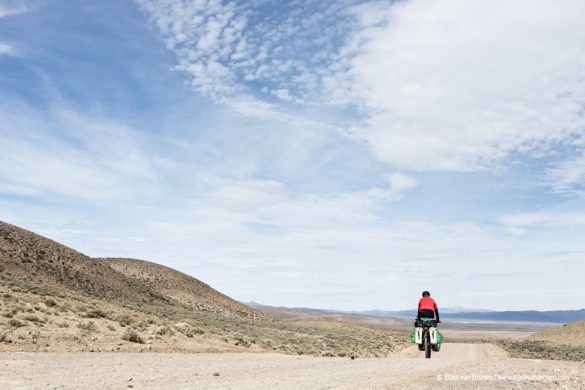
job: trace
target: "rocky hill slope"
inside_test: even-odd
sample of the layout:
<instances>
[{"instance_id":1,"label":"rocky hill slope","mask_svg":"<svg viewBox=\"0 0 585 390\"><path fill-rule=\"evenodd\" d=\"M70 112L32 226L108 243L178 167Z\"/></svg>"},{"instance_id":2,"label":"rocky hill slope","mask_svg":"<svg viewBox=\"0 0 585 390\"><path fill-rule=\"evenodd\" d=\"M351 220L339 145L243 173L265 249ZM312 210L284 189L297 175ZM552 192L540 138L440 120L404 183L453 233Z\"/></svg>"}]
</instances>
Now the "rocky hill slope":
<instances>
[{"instance_id":1,"label":"rocky hill slope","mask_svg":"<svg viewBox=\"0 0 585 390\"><path fill-rule=\"evenodd\" d=\"M9 224L0 221L0 265L2 274L26 280L31 283L68 289L96 297L130 301L140 303L163 304L164 299L139 285L105 264L93 260L85 255L49 239Z\"/></svg>"},{"instance_id":2,"label":"rocky hill slope","mask_svg":"<svg viewBox=\"0 0 585 390\"><path fill-rule=\"evenodd\" d=\"M269 318L266 314L242 304L221 293L202 282L190 276L165 266L144 260L117 258L96 259L101 263L105 264L127 277L150 289L172 298L182 303L202 311L226 314L233 314L253 318Z\"/></svg>"},{"instance_id":3,"label":"rocky hill slope","mask_svg":"<svg viewBox=\"0 0 585 390\"><path fill-rule=\"evenodd\" d=\"M327 356L384 356L405 343L405 332L373 329L349 324L335 324L319 322L292 324L279 321L266 314L242 304L222 294L199 280L164 266L146 261L126 259L94 259L49 239L0 221L0 350L21 351L266 351Z\"/></svg>"}]
</instances>

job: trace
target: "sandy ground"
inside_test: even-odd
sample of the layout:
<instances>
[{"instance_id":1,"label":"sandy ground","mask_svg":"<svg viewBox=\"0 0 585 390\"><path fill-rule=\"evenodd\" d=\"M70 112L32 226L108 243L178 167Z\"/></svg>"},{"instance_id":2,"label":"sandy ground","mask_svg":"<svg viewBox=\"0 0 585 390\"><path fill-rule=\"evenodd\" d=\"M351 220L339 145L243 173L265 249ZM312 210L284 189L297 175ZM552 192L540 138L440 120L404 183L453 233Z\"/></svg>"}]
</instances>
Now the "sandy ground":
<instances>
[{"instance_id":1,"label":"sandy ground","mask_svg":"<svg viewBox=\"0 0 585 390\"><path fill-rule=\"evenodd\" d=\"M454 320L449 319L441 325L441 331L448 340L454 341L496 339L523 338L558 326L561 324L545 323L530 323L508 322L499 321L489 322Z\"/></svg>"},{"instance_id":2,"label":"sandy ground","mask_svg":"<svg viewBox=\"0 0 585 390\"><path fill-rule=\"evenodd\" d=\"M0 353L0 389L69 389L73 388L144 389L346 389L503 388L585 388L585 363L512 359L492 344L445 344L440 352L435 353L429 361L416 348L410 347L389 358L371 359L324 358L262 353L185 354L147 353Z\"/></svg>"}]
</instances>

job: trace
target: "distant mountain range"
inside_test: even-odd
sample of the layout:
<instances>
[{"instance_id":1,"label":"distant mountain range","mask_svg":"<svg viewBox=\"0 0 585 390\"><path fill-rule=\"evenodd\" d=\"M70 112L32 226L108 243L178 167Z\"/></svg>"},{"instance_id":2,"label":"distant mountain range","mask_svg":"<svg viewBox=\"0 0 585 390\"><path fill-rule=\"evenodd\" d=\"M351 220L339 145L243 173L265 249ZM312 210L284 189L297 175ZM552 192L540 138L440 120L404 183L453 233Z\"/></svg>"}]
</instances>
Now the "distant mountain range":
<instances>
[{"instance_id":1,"label":"distant mountain range","mask_svg":"<svg viewBox=\"0 0 585 390\"><path fill-rule=\"evenodd\" d=\"M537 322L560 323L568 323L581 320L585 320L585 308L578 310L540 311L533 310L519 311L454 311L448 310L440 311L441 318L446 319L476 320L493 321ZM416 310L393 311L371 310L372 311L350 312L353 314L376 316L407 317L411 318L416 316Z\"/></svg>"},{"instance_id":2,"label":"distant mountain range","mask_svg":"<svg viewBox=\"0 0 585 390\"><path fill-rule=\"evenodd\" d=\"M442 319L474 320L481 321L500 321L523 322L556 323L569 323L582 320L585 320L585 309L575 310L541 311L532 310L520 311L493 311L485 309L469 309L457 307L458 308L446 308L439 311ZM417 310L388 311L380 310L356 311L343 311L322 309L302 308L298 309L308 313L338 313L370 316L415 318ZM252 307L262 310L263 306L256 303L252 302L246 304Z\"/></svg>"}]
</instances>

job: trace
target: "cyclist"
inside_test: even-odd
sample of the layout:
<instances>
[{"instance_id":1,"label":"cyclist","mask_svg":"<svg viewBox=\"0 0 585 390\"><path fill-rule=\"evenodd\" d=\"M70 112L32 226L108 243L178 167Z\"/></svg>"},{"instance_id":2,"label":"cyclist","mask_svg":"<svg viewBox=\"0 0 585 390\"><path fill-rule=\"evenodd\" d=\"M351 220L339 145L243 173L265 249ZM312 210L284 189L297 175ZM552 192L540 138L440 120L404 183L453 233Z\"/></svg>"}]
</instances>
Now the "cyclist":
<instances>
[{"instance_id":1,"label":"cyclist","mask_svg":"<svg viewBox=\"0 0 585 390\"><path fill-rule=\"evenodd\" d=\"M417 319L425 318L436 319L437 323L440 323L439 313L437 305L434 299L430 297L430 292L425 290L422 294L422 298L419 300L418 307L418 312Z\"/></svg>"}]
</instances>

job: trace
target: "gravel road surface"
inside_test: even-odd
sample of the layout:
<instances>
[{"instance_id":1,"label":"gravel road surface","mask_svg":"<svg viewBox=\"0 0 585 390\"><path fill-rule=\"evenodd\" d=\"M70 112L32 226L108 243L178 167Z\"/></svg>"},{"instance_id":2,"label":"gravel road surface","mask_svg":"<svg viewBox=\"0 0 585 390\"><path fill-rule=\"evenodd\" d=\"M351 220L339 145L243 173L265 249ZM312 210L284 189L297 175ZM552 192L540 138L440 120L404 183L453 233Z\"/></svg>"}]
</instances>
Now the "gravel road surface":
<instances>
[{"instance_id":1,"label":"gravel road surface","mask_svg":"<svg viewBox=\"0 0 585 390\"><path fill-rule=\"evenodd\" d=\"M262 353L194 354L164 353L0 353L0 389L171 389L407 389L444 388L469 389L550 388L585 389L585 363L575 362L513 359L493 344L446 344L428 360L414 347L408 348L391 357L376 359L325 358Z\"/></svg>"}]
</instances>

